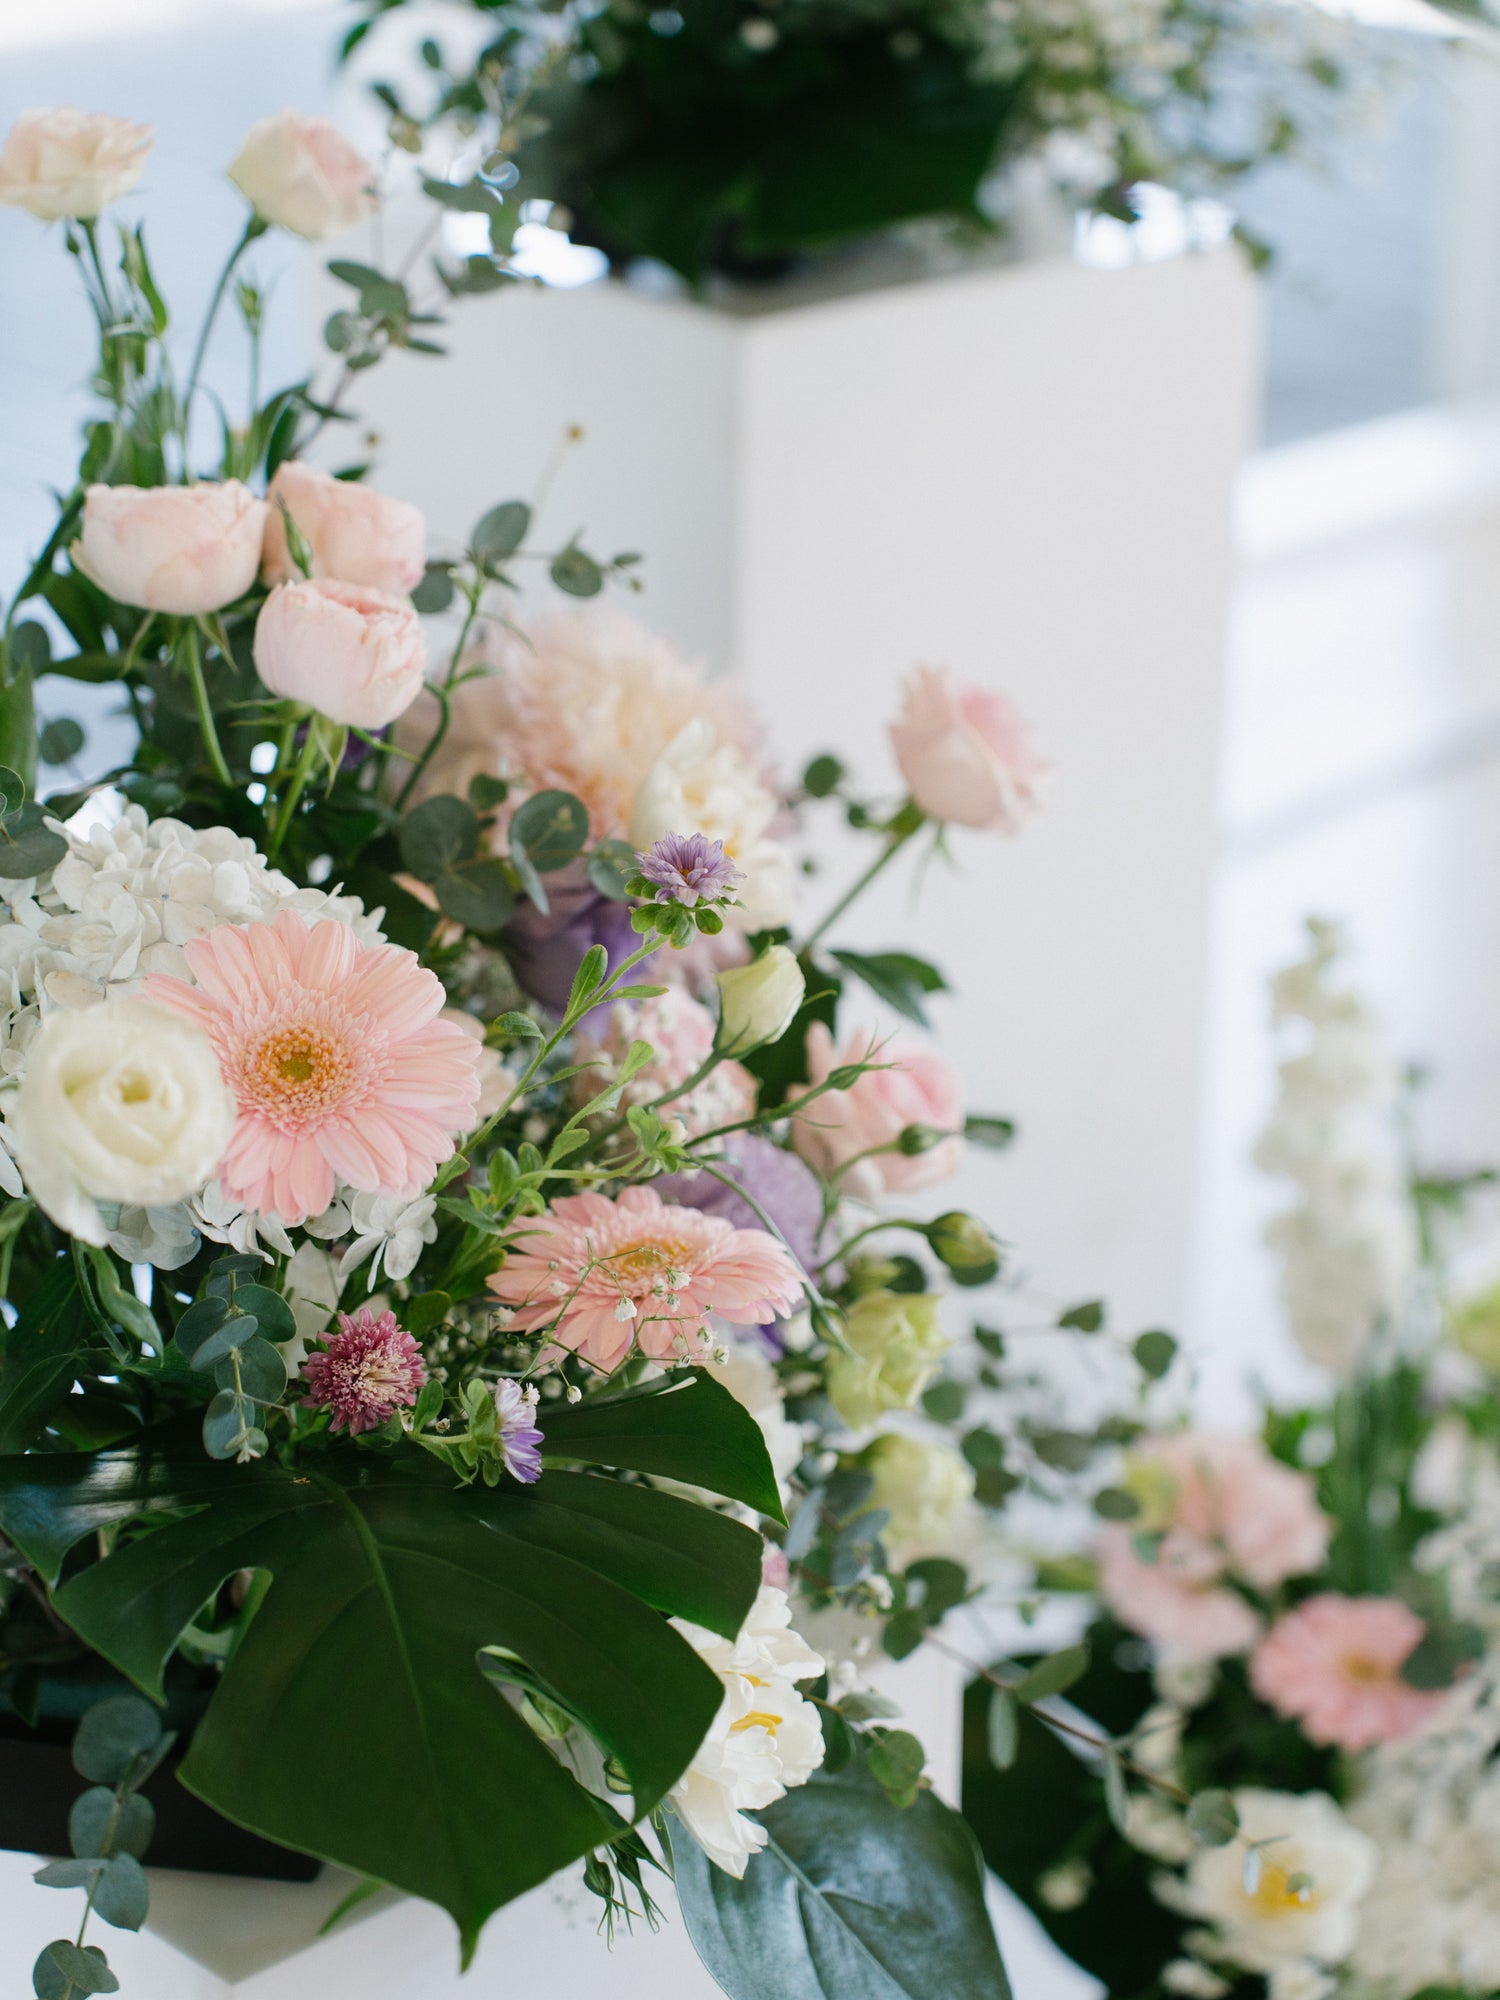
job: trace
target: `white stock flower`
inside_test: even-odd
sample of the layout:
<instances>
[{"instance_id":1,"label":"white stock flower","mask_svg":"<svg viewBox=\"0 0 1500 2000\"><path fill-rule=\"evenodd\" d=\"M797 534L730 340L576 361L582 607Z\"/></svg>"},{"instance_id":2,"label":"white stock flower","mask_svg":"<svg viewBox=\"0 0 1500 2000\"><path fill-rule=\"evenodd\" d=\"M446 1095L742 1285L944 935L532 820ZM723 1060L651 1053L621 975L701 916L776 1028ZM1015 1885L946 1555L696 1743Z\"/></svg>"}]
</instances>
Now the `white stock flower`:
<instances>
[{"instance_id":1,"label":"white stock flower","mask_svg":"<svg viewBox=\"0 0 1500 2000\"><path fill-rule=\"evenodd\" d=\"M751 1855L766 1845L766 1831L744 1814L768 1805L807 1780L823 1761L824 1744L816 1707L801 1695L795 1683L822 1675L825 1662L791 1629L788 1596L775 1586L763 1585L738 1636L732 1641L678 1618L670 1621L722 1680L725 1693L715 1720L694 1759L669 1796L682 1823L715 1864L740 1878Z\"/></svg>"},{"instance_id":2,"label":"white stock flower","mask_svg":"<svg viewBox=\"0 0 1500 2000\"><path fill-rule=\"evenodd\" d=\"M1161 1901L1214 1927L1216 1955L1249 1971L1269 1973L1303 1960L1330 1967L1340 1965L1354 1948L1362 1923L1361 1906L1375 1876L1379 1853L1373 1841L1349 1822L1332 1798L1321 1792L1294 1794L1244 1787L1233 1793L1241 1837L1221 1847L1198 1849L1181 1879L1169 1877L1155 1885Z\"/></svg>"},{"instance_id":3,"label":"white stock flower","mask_svg":"<svg viewBox=\"0 0 1500 2000\"><path fill-rule=\"evenodd\" d=\"M116 999L82 1012L55 1011L45 1020L30 1049L25 1078L10 1110L19 1164L30 1192L53 1221L79 1239L103 1247L110 1234L97 1206L102 1202L145 1208L168 1206L200 1188L217 1166L234 1128L236 1107L207 1034L143 1000Z\"/></svg>"},{"instance_id":4,"label":"white stock flower","mask_svg":"<svg viewBox=\"0 0 1500 2000\"><path fill-rule=\"evenodd\" d=\"M712 723L701 717L685 724L656 761L636 794L629 830L630 843L643 852L668 833L699 834L722 843L725 852L745 876L727 917L738 927L753 931L776 927L790 918L795 876L785 847L767 834L779 808L776 796L762 783L744 752L719 738Z\"/></svg>"}]
</instances>

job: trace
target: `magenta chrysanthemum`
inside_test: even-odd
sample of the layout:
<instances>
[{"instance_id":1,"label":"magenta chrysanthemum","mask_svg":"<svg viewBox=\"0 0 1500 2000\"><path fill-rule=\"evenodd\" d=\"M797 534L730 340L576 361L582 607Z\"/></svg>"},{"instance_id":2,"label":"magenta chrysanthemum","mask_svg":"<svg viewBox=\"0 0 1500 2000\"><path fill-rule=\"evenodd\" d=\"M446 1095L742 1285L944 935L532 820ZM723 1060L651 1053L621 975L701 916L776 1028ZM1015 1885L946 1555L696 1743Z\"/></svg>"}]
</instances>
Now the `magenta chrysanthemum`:
<instances>
[{"instance_id":1,"label":"magenta chrysanthemum","mask_svg":"<svg viewBox=\"0 0 1500 2000\"><path fill-rule=\"evenodd\" d=\"M270 923L219 926L184 947L195 984L161 973L146 980L148 996L196 1020L209 1034L239 1108L239 1118L218 1174L226 1193L249 1208L295 1226L328 1208L338 1178L357 1191L414 1198L453 1151L455 1135L471 1126L479 1094L478 1045L450 1020L439 1019L446 998L442 984L410 951L388 944L362 945L346 925L332 920L313 924L285 910Z\"/></svg>"},{"instance_id":2,"label":"magenta chrysanthemum","mask_svg":"<svg viewBox=\"0 0 1500 2000\"><path fill-rule=\"evenodd\" d=\"M641 874L656 886L655 900L660 903L676 901L688 907L725 898L736 883L745 879L742 872L726 854L722 842L699 833L687 835L670 832L660 837L649 850L637 855Z\"/></svg>"},{"instance_id":3,"label":"magenta chrysanthemum","mask_svg":"<svg viewBox=\"0 0 1500 2000\"><path fill-rule=\"evenodd\" d=\"M704 1322L709 1313L736 1324L758 1325L789 1310L801 1294L801 1275L786 1249L762 1229L737 1229L720 1217L664 1201L650 1187L630 1186L615 1201L593 1192L559 1198L534 1222L488 1285L513 1310L518 1331L550 1331L554 1340L608 1373L636 1346L651 1359L703 1358L707 1345Z\"/></svg>"},{"instance_id":4,"label":"magenta chrysanthemum","mask_svg":"<svg viewBox=\"0 0 1500 2000\"><path fill-rule=\"evenodd\" d=\"M332 1430L356 1435L383 1425L398 1408L413 1406L428 1377L421 1351L413 1336L401 1328L392 1310L376 1313L366 1305L353 1315L339 1314L339 1332L305 1359L303 1374L309 1393L302 1399L304 1407L330 1409Z\"/></svg>"},{"instance_id":5,"label":"magenta chrysanthemum","mask_svg":"<svg viewBox=\"0 0 1500 2000\"><path fill-rule=\"evenodd\" d=\"M545 1435L535 1422L537 1391L507 1377L494 1385L494 1398L500 1423L499 1453L508 1473L521 1483L535 1483L542 1473L541 1450Z\"/></svg>"}]
</instances>

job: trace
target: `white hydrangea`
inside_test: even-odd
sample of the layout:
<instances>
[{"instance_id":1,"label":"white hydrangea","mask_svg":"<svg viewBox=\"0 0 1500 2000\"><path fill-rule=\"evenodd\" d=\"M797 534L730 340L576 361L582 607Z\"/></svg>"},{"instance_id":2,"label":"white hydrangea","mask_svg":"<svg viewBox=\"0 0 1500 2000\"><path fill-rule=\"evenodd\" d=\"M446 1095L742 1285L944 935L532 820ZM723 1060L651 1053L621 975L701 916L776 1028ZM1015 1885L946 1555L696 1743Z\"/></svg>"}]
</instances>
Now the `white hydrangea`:
<instances>
[{"instance_id":1,"label":"white hydrangea","mask_svg":"<svg viewBox=\"0 0 1500 2000\"><path fill-rule=\"evenodd\" d=\"M737 1638L731 1641L678 1618L670 1621L722 1680L725 1696L701 1748L669 1797L684 1826L716 1865L741 1878L750 1857L767 1843L766 1830L744 1815L768 1805L807 1780L823 1761L824 1743L816 1707L799 1693L796 1683L821 1676L826 1663L791 1628L787 1593L771 1585L763 1585Z\"/></svg>"},{"instance_id":2,"label":"white hydrangea","mask_svg":"<svg viewBox=\"0 0 1500 2000\"><path fill-rule=\"evenodd\" d=\"M1310 953L1277 976L1272 987L1272 1015L1278 1028L1301 1023L1301 1046L1280 1063L1278 1100L1253 1155L1260 1168L1292 1182L1296 1203L1271 1220L1264 1235L1281 1262L1280 1293L1293 1337L1309 1359L1344 1377L1356 1368L1379 1324L1401 1312L1411 1280L1417 1248L1397 1135L1398 1074L1359 995L1333 985L1328 973L1345 946L1337 927L1312 921Z\"/></svg>"}]
</instances>

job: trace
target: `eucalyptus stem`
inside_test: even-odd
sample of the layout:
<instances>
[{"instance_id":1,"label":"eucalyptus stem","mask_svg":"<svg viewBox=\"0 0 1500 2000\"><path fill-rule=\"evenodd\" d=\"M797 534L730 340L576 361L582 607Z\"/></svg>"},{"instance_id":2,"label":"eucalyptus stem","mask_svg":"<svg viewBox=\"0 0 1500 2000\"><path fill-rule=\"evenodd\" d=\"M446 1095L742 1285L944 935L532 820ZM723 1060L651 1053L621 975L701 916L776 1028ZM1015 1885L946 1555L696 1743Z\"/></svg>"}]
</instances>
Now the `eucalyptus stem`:
<instances>
[{"instance_id":1,"label":"eucalyptus stem","mask_svg":"<svg viewBox=\"0 0 1500 2000\"><path fill-rule=\"evenodd\" d=\"M232 787L234 781L220 744L205 681L198 630L195 624L185 621L182 627L182 641L201 731L210 763L218 780L227 787Z\"/></svg>"},{"instance_id":2,"label":"eucalyptus stem","mask_svg":"<svg viewBox=\"0 0 1500 2000\"><path fill-rule=\"evenodd\" d=\"M851 906L925 822L923 817L904 806L892 822L880 853L835 903L805 940L799 950L804 953L818 943L834 924Z\"/></svg>"}]
</instances>

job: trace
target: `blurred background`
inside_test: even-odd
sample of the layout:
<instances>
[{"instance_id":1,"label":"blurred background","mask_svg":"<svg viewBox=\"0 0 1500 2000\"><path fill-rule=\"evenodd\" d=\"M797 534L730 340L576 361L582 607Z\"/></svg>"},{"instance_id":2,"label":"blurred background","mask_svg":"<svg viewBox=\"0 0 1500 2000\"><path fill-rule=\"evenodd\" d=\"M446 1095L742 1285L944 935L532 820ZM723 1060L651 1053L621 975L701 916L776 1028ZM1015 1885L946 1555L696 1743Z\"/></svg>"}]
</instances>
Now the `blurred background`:
<instances>
[{"instance_id":1,"label":"blurred background","mask_svg":"<svg viewBox=\"0 0 1500 2000\"><path fill-rule=\"evenodd\" d=\"M997 1174L1001 1213L1045 1280L1108 1291L1138 1323L1171 1319L1199 1359L1213 1410L1234 1413L1250 1370L1295 1383L1258 1231L1279 1197L1247 1164L1274 1085L1264 981L1297 951L1305 914L1342 918L1398 1055L1431 1071L1421 1124L1427 1154L1446 1167L1487 1157L1500 1126L1500 916L1491 886L1500 802L1500 63L1483 42L1434 33L1435 17L1379 39L1357 108L1319 165L1277 163L1252 173L1235 196L1240 217L1275 253L1267 271L1201 315L1180 285L1129 288L1144 266L1198 263L1180 207L1164 196L1139 222L1079 225L1072 246L1102 354L1120 348L1107 406L1129 418L1114 468L1069 458L1067 395L1086 410L1087 355L1068 386L1031 382L1000 331L970 344L965 392L1005 385L992 430L947 440L997 511L964 497L999 579L1036 485L1055 479L1058 518L1074 517L1027 588L992 589L960 667L1016 689L1060 766L1052 831L1006 857L993 909L947 902L970 1013L945 1018L1005 1053L978 1056L988 1109L1020 1112L1027 1144ZM368 100L332 59L348 10L311 0L52 0L0 9L0 125L24 108L68 101L153 122L158 136L145 187L155 259L188 320L201 308L240 210L220 172L246 126L283 105L330 111L359 136L374 129ZM438 522L452 488L490 500L533 483L555 426L603 395L605 349L561 349L536 302L509 294L473 305L453 378L394 368L374 420L390 442L389 482ZM866 692L858 660L830 656L802 714L795 670L783 687L762 661L775 644L774 550L748 586L743 547L709 554L672 530L696 519L690 486L677 486L675 516L605 425L565 474L567 505L647 551L645 614L788 702L775 727L790 758L823 746L798 737ZM0 575L17 575L73 448L90 336L64 261L26 217L0 215ZM256 255L272 294L266 378L296 376L327 306L269 240ZM442 434L441 396L473 393L476 342L488 358L496 429ZM1190 658L1156 668L1150 603L1194 601ZM553 283L604 290L599 258L552 235L535 267ZM704 358L693 394L732 401L778 364L774 328L732 382ZM1099 959L1086 910L1053 890L1090 874L1122 933ZM947 644L941 572L917 568L911 629ZM1096 696L1133 651L1130 731ZM92 716L83 774L109 765L117 724ZM670 381L656 381L643 407L671 453ZM795 485L797 437L766 444L771 475ZM544 393L527 369L550 348L567 379ZM51 711L81 713L77 688L45 684ZM837 363L844 321L811 313ZM1193 404L1150 376L1191 374ZM663 333L664 374L687 364Z\"/></svg>"}]
</instances>

